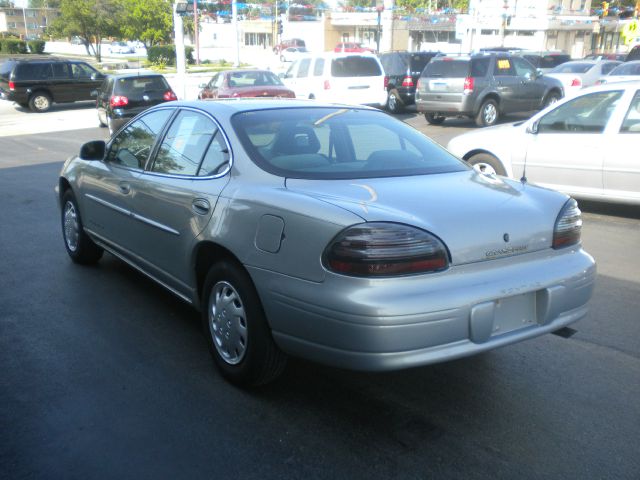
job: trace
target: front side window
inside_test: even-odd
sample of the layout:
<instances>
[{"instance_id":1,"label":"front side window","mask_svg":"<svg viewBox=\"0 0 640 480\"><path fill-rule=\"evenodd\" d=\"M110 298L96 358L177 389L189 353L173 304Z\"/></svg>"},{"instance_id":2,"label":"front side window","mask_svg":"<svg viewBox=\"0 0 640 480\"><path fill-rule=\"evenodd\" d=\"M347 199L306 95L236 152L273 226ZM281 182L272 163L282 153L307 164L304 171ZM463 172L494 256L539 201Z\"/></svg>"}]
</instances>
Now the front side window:
<instances>
[{"instance_id":1,"label":"front side window","mask_svg":"<svg viewBox=\"0 0 640 480\"><path fill-rule=\"evenodd\" d=\"M308 75L309 70L311 61L311 59L301 59L300 64L297 75L298 78L307 77Z\"/></svg>"},{"instance_id":2,"label":"front side window","mask_svg":"<svg viewBox=\"0 0 640 480\"><path fill-rule=\"evenodd\" d=\"M581 96L558 107L543 117L538 123L538 133L572 133L576 134L591 133L600 133L604 132L606 125L618 102L622 95L623 91L605 91Z\"/></svg>"},{"instance_id":3,"label":"front side window","mask_svg":"<svg viewBox=\"0 0 640 480\"><path fill-rule=\"evenodd\" d=\"M610 73L615 67L619 65L619 63L611 62L612 63L607 63L603 65L602 64L601 73L604 75L606 75Z\"/></svg>"},{"instance_id":4,"label":"front side window","mask_svg":"<svg viewBox=\"0 0 640 480\"><path fill-rule=\"evenodd\" d=\"M366 178L431 174L467 170L467 166L413 128L378 111L341 108L282 108L278 109L242 112L231 118L236 132L250 157L258 166L271 173L285 177L317 179Z\"/></svg>"},{"instance_id":5,"label":"front side window","mask_svg":"<svg viewBox=\"0 0 640 480\"><path fill-rule=\"evenodd\" d=\"M157 137L174 110L164 109L147 114L128 125L124 130L118 133L111 143L107 157L107 161L116 165L122 166L135 169L143 169L150 154Z\"/></svg>"},{"instance_id":6,"label":"front side window","mask_svg":"<svg viewBox=\"0 0 640 480\"><path fill-rule=\"evenodd\" d=\"M96 71L92 69L92 68L85 64L78 63L71 64L73 78L90 78Z\"/></svg>"},{"instance_id":7,"label":"front side window","mask_svg":"<svg viewBox=\"0 0 640 480\"><path fill-rule=\"evenodd\" d=\"M161 145L151 170L157 173L196 176L205 153L216 130L216 126L210 119L199 113L184 110L180 112L171 125Z\"/></svg>"},{"instance_id":8,"label":"front side window","mask_svg":"<svg viewBox=\"0 0 640 480\"><path fill-rule=\"evenodd\" d=\"M521 77L534 78L536 73L535 69L530 63L523 59L519 58L513 58L512 60L517 76Z\"/></svg>"},{"instance_id":9,"label":"front side window","mask_svg":"<svg viewBox=\"0 0 640 480\"><path fill-rule=\"evenodd\" d=\"M640 90L636 92L636 93L633 99L627 112L621 128L621 133L631 133L640 134Z\"/></svg>"}]
</instances>

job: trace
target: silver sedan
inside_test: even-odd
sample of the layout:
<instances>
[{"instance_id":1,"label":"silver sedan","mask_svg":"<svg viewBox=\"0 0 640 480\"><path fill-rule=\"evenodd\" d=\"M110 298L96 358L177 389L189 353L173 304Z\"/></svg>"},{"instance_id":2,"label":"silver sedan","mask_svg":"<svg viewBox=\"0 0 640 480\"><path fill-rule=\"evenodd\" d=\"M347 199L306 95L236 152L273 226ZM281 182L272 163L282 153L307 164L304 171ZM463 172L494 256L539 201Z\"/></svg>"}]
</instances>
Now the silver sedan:
<instances>
[{"instance_id":1,"label":"silver sedan","mask_svg":"<svg viewBox=\"0 0 640 480\"><path fill-rule=\"evenodd\" d=\"M64 164L57 186L65 248L73 261L81 264L96 263L105 251L120 258L201 311L203 326L215 362L224 376L240 385L258 385L274 379L283 370L287 354L345 368L380 371L412 367L468 356L557 330L586 316L596 274L594 260L581 248L581 214L575 201L564 194L478 172L412 128L382 112L368 108L293 101L220 101L164 104L141 113L110 140L90 142Z\"/></svg>"}]
</instances>

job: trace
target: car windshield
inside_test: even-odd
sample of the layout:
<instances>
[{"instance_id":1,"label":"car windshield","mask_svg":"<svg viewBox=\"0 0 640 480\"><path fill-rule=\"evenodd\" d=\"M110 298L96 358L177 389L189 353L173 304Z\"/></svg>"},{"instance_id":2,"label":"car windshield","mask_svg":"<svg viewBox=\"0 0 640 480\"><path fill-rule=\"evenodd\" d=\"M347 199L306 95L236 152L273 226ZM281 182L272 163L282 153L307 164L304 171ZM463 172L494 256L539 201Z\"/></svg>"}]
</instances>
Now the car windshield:
<instances>
[{"instance_id":1,"label":"car windshield","mask_svg":"<svg viewBox=\"0 0 640 480\"><path fill-rule=\"evenodd\" d=\"M232 123L245 149L253 161L264 170L283 177L312 179L344 179L420 175L464 171L469 167L414 129L382 112L351 108L299 108L295 107L243 112L233 116Z\"/></svg>"},{"instance_id":2,"label":"car windshield","mask_svg":"<svg viewBox=\"0 0 640 480\"><path fill-rule=\"evenodd\" d=\"M265 71L239 71L229 73L229 87L242 87L265 86L282 86L283 84L281 80L276 75L271 72Z\"/></svg>"},{"instance_id":3,"label":"car windshield","mask_svg":"<svg viewBox=\"0 0 640 480\"><path fill-rule=\"evenodd\" d=\"M634 63L632 64L628 63L619 66L612 70L609 75L613 76L618 75L640 75L640 63Z\"/></svg>"},{"instance_id":4,"label":"car windshield","mask_svg":"<svg viewBox=\"0 0 640 480\"><path fill-rule=\"evenodd\" d=\"M548 73L585 73L596 65L589 63L573 63L571 64L561 64L553 69Z\"/></svg>"}]
</instances>

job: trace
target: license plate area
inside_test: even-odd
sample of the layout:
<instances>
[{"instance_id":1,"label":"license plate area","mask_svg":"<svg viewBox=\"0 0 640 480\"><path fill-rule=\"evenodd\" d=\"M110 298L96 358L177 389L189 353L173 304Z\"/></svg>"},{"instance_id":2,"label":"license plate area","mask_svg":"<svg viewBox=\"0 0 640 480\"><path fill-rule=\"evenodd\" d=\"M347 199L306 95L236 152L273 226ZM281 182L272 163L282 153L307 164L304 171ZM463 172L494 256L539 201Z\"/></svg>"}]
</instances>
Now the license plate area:
<instances>
[{"instance_id":1,"label":"license plate area","mask_svg":"<svg viewBox=\"0 0 640 480\"><path fill-rule=\"evenodd\" d=\"M442 92L447 90L447 83L445 82L441 82L431 81L430 84L430 90L436 92Z\"/></svg>"},{"instance_id":2,"label":"license plate area","mask_svg":"<svg viewBox=\"0 0 640 480\"><path fill-rule=\"evenodd\" d=\"M536 323L536 291L523 294L517 295L496 300L492 336L504 334L524 327L530 326Z\"/></svg>"}]
</instances>

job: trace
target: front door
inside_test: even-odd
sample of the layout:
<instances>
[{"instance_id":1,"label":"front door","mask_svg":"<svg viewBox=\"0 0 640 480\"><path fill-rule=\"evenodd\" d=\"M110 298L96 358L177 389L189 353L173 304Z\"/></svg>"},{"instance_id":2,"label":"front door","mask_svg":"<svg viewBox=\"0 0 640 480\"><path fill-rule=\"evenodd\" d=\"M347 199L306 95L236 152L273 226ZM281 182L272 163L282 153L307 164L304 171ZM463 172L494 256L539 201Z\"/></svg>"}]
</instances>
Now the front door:
<instances>
[{"instance_id":1,"label":"front door","mask_svg":"<svg viewBox=\"0 0 640 480\"><path fill-rule=\"evenodd\" d=\"M493 75L496 89L500 96L500 108L501 112L506 113L521 111L526 110L525 104L525 100L520 97L521 91L521 87L512 62L511 58L498 56L495 61Z\"/></svg>"}]
</instances>

